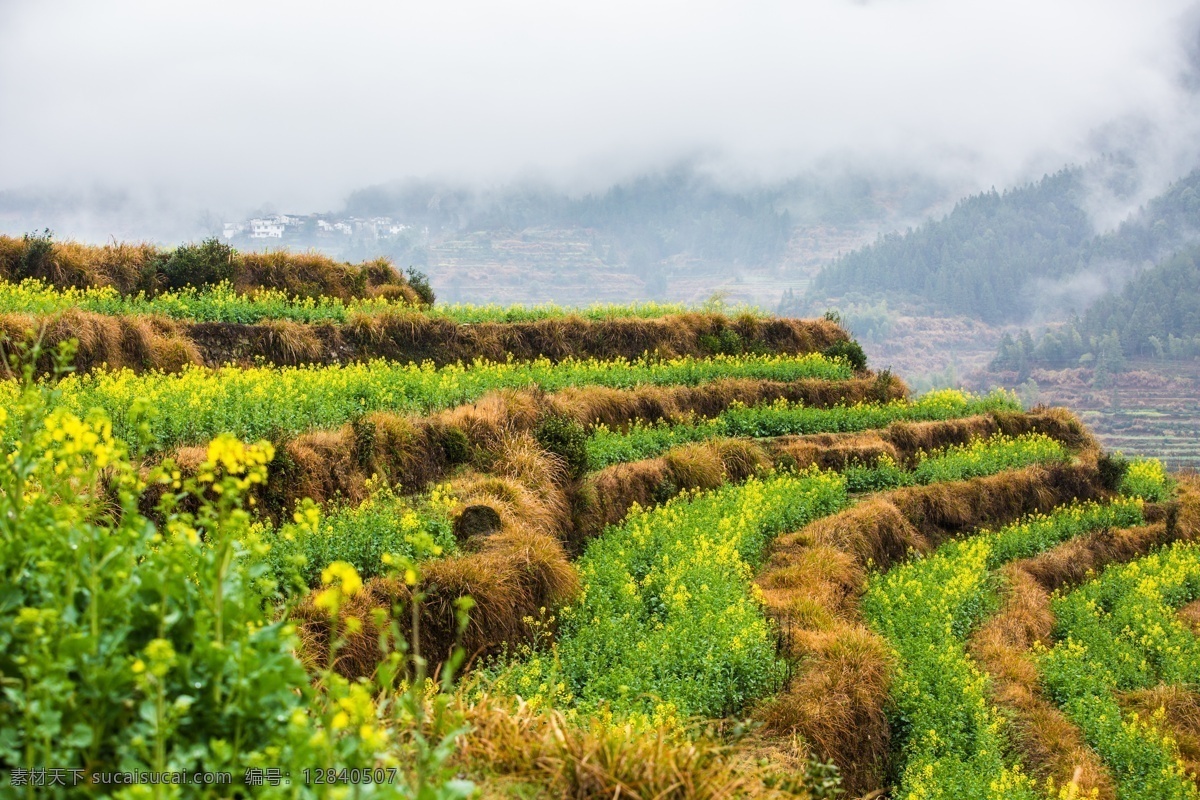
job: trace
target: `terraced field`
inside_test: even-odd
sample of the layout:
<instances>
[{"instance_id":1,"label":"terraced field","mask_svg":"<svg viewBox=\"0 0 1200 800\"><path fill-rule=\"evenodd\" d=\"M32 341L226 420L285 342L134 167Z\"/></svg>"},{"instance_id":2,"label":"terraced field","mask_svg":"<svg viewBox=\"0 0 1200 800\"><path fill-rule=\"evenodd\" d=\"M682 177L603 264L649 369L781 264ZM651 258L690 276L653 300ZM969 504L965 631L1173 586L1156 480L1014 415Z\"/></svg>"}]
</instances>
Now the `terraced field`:
<instances>
[{"instance_id":1,"label":"terraced field","mask_svg":"<svg viewBox=\"0 0 1200 800\"><path fill-rule=\"evenodd\" d=\"M24 330L10 334L0 408L6 462L0 470L0 785L7 796L110 797L106 772L229 773L229 785L141 786L154 796L205 797L773 798L1200 797L1200 702L1200 483L1153 460L1127 461L1104 452L1077 417L1062 407L1024 412L1013 395L941 391L913 398L899 378L865 368L845 333L829 322L611 310L598 315L490 310L489 320L454 322L457 360L333 359L314 364L188 362L175 372L74 359L74 374L55 373L50 356L21 348ZM49 342L83 338L96 318L63 307L23 309L16 300L10 318L58 328ZM135 302L89 312L124 329L163 323ZM574 330L544 359L528 325L558 324L562 315ZM406 353L400 325L374 331L378 352ZM73 787L34 786L38 769L82 776ZM664 326L647 339L612 337L613 323ZM280 320L261 316L247 327L270 328Z\"/></svg>"},{"instance_id":2,"label":"terraced field","mask_svg":"<svg viewBox=\"0 0 1200 800\"><path fill-rule=\"evenodd\" d=\"M1113 388L1082 406L1082 417L1093 426L1106 446L1132 454L1153 454L1176 469L1200 467L1200 386L1200 363L1192 361L1168 364L1156 363L1144 365L1135 364L1130 372L1117 377ZM1150 369L1137 369L1141 365Z\"/></svg>"},{"instance_id":3,"label":"terraced field","mask_svg":"<svg viewBox=\"0 0 1200 800\"><path fill-rule=\"evenodd\" d=\"M1104 388L1093 387L1091 371L1082 369L1060 370L1035 370L1032 377L1039 387L1038 402L1069 406L1076 411L1106 448L1130 454L1158 457L1174 469L1200 467L1200 364L1194 360L1166 361L1131 359L1127 371L1114 376L1112 385Z\"/></svg>"}]
</instances>

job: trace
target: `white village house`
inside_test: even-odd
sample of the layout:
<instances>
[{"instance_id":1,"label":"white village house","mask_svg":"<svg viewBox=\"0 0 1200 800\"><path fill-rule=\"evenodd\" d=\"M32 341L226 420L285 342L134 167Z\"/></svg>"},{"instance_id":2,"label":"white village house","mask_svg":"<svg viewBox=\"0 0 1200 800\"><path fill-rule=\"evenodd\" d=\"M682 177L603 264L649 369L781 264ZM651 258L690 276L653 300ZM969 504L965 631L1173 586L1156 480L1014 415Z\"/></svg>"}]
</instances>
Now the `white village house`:
<instances>
[{"instance_id":1,"label":"white village house","mask_svg":"<svg viewBox=\"0 0 1200 800\"><path fill-rule=\"evenodd\" d=\"M250 232L251 238L282 238L286 225L277 217L269 218L257 218L249 220Z\"/></svg>"}]
</instances>

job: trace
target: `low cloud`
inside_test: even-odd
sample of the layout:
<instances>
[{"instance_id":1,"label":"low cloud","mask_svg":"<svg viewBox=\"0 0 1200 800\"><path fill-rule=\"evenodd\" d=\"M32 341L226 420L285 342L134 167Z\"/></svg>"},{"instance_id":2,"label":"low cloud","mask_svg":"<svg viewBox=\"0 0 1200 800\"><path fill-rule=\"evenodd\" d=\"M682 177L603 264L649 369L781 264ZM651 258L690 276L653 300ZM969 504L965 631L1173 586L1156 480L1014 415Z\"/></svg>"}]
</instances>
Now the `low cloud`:
<instances>
[{"instance_id":1,"label":"low cloud","mask_svg":"<svg viewBox=\"0 0 1200 800\"><path fill-rule=\"evenodd\" d=\"M6 4L0 26L0 88L7 114L0 132L0 191L86 195L97 185L128 193L147 214L171 207L180 219L244 212L265 203L296 212L337 208L355 188L418 175L485 186L530 178L583 192L683 158L703 162L714 173L741 182L772 180L833 160L865 170L914 171L977 188L1002 187L1115 150L1136 155L1139 188L1117 204L1134 202L1196 163L1196 6L1181 0L975 3L950 0L683 2L554 3L550 2L342 3L213 0L197 6L155 2L52 0L35 4ZM1110 203L1095 209L1105 223Z\"/></svg>"}]
</instances>

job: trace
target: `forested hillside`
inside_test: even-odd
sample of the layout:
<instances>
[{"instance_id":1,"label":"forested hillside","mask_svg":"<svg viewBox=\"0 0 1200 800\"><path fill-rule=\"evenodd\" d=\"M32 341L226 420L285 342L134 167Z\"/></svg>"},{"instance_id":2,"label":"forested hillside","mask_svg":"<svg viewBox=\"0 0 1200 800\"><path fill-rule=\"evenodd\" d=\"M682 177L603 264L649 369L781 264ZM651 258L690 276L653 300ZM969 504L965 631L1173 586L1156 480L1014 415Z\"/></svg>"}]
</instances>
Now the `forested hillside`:
<instances>
[{"instance_id":1,"label":"forested hillside","mask_svg":"<svg viewBox=\"0 0 1200 800\"><path fill-rule=\"evenodd\" d=\"M1108 295L1093 305L1082 318L1075 318L1063 326L1048 330L1037 340L1026 331L1018 337L1006 336L992 365L993 369L1023 372L1033 367L1062 368L1095 362L1096 367L1119 372L1125 357L1183 358L1200 356L1200 247L1192 247L1141 273L1120 292Z\"/></svg>"},{"instance_id":2,"label":"forested hillside","mask_svg":"<svg viewBox=\"0 0 1200 800\"><path fill-rule=\"evenodd\" d=\"M1096 236L1085 208L1085 170L1065 169L1040 181L1002 194L994 190L962 200L946 218L929 222L916 229L881 237L875 244L844 256L818 276L809 300L855 293L906 298L934 313L967 315L990 323L1017 322L1028 318L1035 308L1048 280L1063 279L1086 270L1095 273L1132 271L1165 256L1195 236L1200 227L1200 172L1192 172L1111 232Z\"/></svg>"},{"instance_id":3,"label":"forested hillside","mask_svg":"<svg viewBox=\"0 0 1200 800\"><path fill-rule=\"evenodd\" d=\"M1082 207L1082 190L1078 170L1064 170L1039 182L1000 194L994 190L960 201L948 216L902 233L889 234L868 247L847 255L822 273L815 282L815 291L835 295L851 292L899 294L924 303L933 309L971 315L992 322L1021 316L1026 307L1021 290L1033 276L1059 276L1075 270L1084 244L1092 235L1092 227Z\"/></svg>"}]
</instances>

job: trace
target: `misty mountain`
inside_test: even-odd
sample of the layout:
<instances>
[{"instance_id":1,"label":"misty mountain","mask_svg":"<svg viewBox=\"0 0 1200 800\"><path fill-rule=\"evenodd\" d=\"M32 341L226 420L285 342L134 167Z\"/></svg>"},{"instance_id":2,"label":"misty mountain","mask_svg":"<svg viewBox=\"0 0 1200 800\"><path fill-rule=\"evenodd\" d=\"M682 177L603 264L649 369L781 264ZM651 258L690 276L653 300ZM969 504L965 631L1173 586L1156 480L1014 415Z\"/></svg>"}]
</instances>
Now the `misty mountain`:
<instances>
[{"instance_id":1,"label":"misty mountain","mask_svg":"<svg viewBox=\"0 0 1200 800\"><path fill-rule=\"evenodd\" d=\"M934 310L968 315L992 322L1023 316L1028 309L1021 296L1023 287L1035 276L1056 277L1075 270L1084 244L1093 236L1092 226L1083 205L1084 191L1078 170L1063 170L1038 182L1002 193L993 190L961 200L947 216L903 233L888 234L869 246L845 256L818 275L811 294L880 293L911 299Z\"/></svg>"},{"instance_id":2,"label":"misty mountain","mask_svg":"<svg viewBox=\"0 0 1200 800\"><path fill-rule=\"evenodd\" d=\"M809 295L809 303L852 293L906 300L930 313L969 315L990 323L1020 322L1056 310L1047 304L1081 312L1105 289L1118 288L1132 275L1200 234L1200 170L1187 175L1112 231L1096 235L1088 212L1089 174L1085 169L1069 168L1019 188L1000 193L993 190L961 200L947 216L901 233L886 235L870 246L842 257L818 276Z\"/></svg>"},{"instance_id":3,"label":"misty mountain","mask_svg":"<svg viewBox=\"0 0 1200 800\"><path fill-rule=\"evenodd\" d=\"M1090 307L1082 318L1075 318L1064 325L1049 329L1037 340L1026 330L1017 337L1005 336L991 365L992 370L1025 373L1035 367L1061 368L1101 363L1108 371L1119 371L1126 356L1182 358L1200 355L1200 246L1193 246L1140 273L1121 290L1105 296Z\"/></svg>"},{"instance_id":4,"label":"misty mountain","mask_svg":"<svg viewBox=\"0 0 1200 800\"><path fill-rule=\"evenodd\" d=\"M620 182L600 191L579 195L547 186L531 184L506 186L487 192L429 182L413 182L375 186L351 193L343 212L358 216L385 216L428 227L433 235L449 233L501 234L548 228L585 230L595 237L606 262L639 269L681 256L699 269L771 265L780 259L796 225L852 225L885 220L894 214L920 215L943 198L945 190L929 178L911 177L909 192L898 188L903 181L860 174L806 175L771 184L727 185L687 164Z\"/></svg>"}]
</instances>

